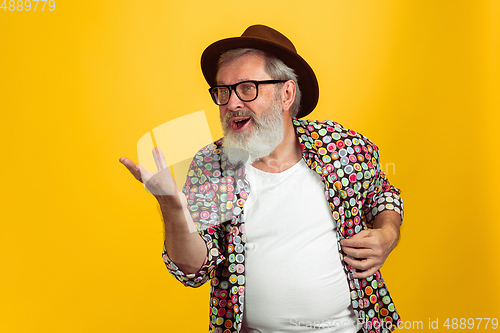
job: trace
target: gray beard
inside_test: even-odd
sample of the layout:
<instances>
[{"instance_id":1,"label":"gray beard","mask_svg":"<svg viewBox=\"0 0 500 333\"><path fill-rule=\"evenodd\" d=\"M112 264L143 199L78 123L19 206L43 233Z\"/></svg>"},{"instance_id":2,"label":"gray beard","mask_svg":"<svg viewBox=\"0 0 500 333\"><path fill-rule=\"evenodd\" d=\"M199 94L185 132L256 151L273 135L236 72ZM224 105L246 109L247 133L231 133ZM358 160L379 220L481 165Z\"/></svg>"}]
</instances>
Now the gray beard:
<instances>
[{"instance_id":1,"label":"gray beard","mask_svg":"<svg viewBox=\"0 0 500 333\"><path fill-rule=\"evenodd\" d=\"M284 136L284 121L280 99L275 99L272 103L267 111L262 114L261 118L257 118L253 112L247 110L233 111L228 111L225 117L221 118L221 122L224 134L223 145L224 151L227 155L230 163L235 164L242 162L254 163L264 157L269 156L282 141ZM234 132L229 121L231 117L251 117L254 127L253 131Z\"/></svg>"}]
</instances>

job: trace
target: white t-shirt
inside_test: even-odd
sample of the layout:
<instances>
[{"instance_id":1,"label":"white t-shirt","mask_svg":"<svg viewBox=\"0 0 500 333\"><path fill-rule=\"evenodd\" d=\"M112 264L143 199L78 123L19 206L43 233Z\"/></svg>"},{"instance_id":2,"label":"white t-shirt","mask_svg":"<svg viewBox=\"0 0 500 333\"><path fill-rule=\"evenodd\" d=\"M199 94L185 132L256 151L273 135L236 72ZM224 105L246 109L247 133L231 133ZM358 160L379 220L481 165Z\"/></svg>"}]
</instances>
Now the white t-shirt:
<instances>
[{"instance_id":1,"label":"white t-shirt","mask_svg":"<svg viewBox=\"0 0 500 333\"><path fill-rule=\"evenodd\" d=\"M335 225L324 191L324 186L320 176L312 170L302 160L282 173L266 173L247 164L246 173L250 186L250 194L244 206L246 239L245 274L245 294L242 333L259 332L263 333L288 332L316 332L355 333L358 329L354 324L356 317L351 306L347 279L340 261L336 236Z\"/></svg>"}]
</instances>

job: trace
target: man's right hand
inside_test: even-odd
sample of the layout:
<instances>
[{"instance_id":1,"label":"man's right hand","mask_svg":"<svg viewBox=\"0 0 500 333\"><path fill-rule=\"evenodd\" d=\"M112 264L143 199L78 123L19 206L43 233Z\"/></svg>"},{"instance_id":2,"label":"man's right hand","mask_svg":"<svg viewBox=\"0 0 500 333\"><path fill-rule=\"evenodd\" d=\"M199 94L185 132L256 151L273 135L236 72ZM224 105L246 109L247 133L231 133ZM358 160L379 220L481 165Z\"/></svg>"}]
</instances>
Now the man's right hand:
<instances>
[{"instance_id":1,"label":"man's right hand","mask_svg":"<svg viewBox=\"0 0 500 333\"><path fill-rule=\"evenodd\" d=\"M153 148L153 155L158 171L156 172L150 172L140 165L136 164L131 160L127 158L120 158L120 162L128 169L135 178L145 184L147 190L157 197L160 196L170 196L178 194L179 191L175 181L167 166L164 155L159 148Z\"/></svg>"}]
</instances>

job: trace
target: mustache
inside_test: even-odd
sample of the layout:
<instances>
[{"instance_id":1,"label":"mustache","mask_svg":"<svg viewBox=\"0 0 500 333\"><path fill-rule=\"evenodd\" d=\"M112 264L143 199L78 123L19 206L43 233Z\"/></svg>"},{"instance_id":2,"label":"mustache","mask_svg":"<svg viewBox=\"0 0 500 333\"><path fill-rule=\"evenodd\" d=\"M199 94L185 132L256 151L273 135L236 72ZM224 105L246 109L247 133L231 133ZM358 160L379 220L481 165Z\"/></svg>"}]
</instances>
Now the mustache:
<instances>
[{"instance_id":1,"label":"mustache","mask_svg":"<svg viewBox=\"0 0 500 333\"><path fill-rule=\"evenodd\" d=\"M251 117L254 121L256 117L255 114L251 111L247 110L243 110L233 111L229 110L224 117L224 119L223 119L225 122L229 122L230 119L234 117Z\"/></svg>"},{"instance_id":2,"label":"mustache","mask_svg":"<svg viewBox=\"0 0 500 333\"><path fill-rule=\"evenodd\" d=\"M228 131L231 131L230 119L236 117L249 117L253 121L256 128L260 128L262 124L261 125L261 121L255 114L255 113L249 110L240 110L234 111L228 110L226 114L223 118L221 116L221 123L224 129Z\"/></svg>"}]
</instances>

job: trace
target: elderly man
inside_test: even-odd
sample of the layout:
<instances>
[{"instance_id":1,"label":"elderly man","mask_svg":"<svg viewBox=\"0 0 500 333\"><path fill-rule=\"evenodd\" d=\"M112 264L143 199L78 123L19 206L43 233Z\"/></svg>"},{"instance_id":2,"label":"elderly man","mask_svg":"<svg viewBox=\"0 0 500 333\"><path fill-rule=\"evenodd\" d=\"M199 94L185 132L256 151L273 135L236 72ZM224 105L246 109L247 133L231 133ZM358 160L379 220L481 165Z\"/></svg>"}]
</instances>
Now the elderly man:
<instances>
[{"instance_id":1,"label":"elderly man","mask_svg":"<svg viewBox=\"0 0 500 333\"><path fill-rule=\"evenodd\" d=\"M256 25L248 28L242 36L218 41L208 47L202 55L202 71L210 87L209 92L219 108L224 137L200 150L194 158L182 193L177 192L167 168L161 168L162 154L156 150L160 171L153 175L126 158L120 160L136 178L144 182L160 203L165 225L165 244L163 256L168 269L177 279L187 286L197 287L211 279L210 332L313 332L317 329L327 332L387 332L395 329L400 319L379 270L389 254L397 244L402 216L402 201L379 167L378 148L364 136L331 121L322 122L298 120L312 112L318 102L319 90L315 74L305 60L298 55L292 43L282 34L266 26Z\"/></svg>"}]
</instances>

